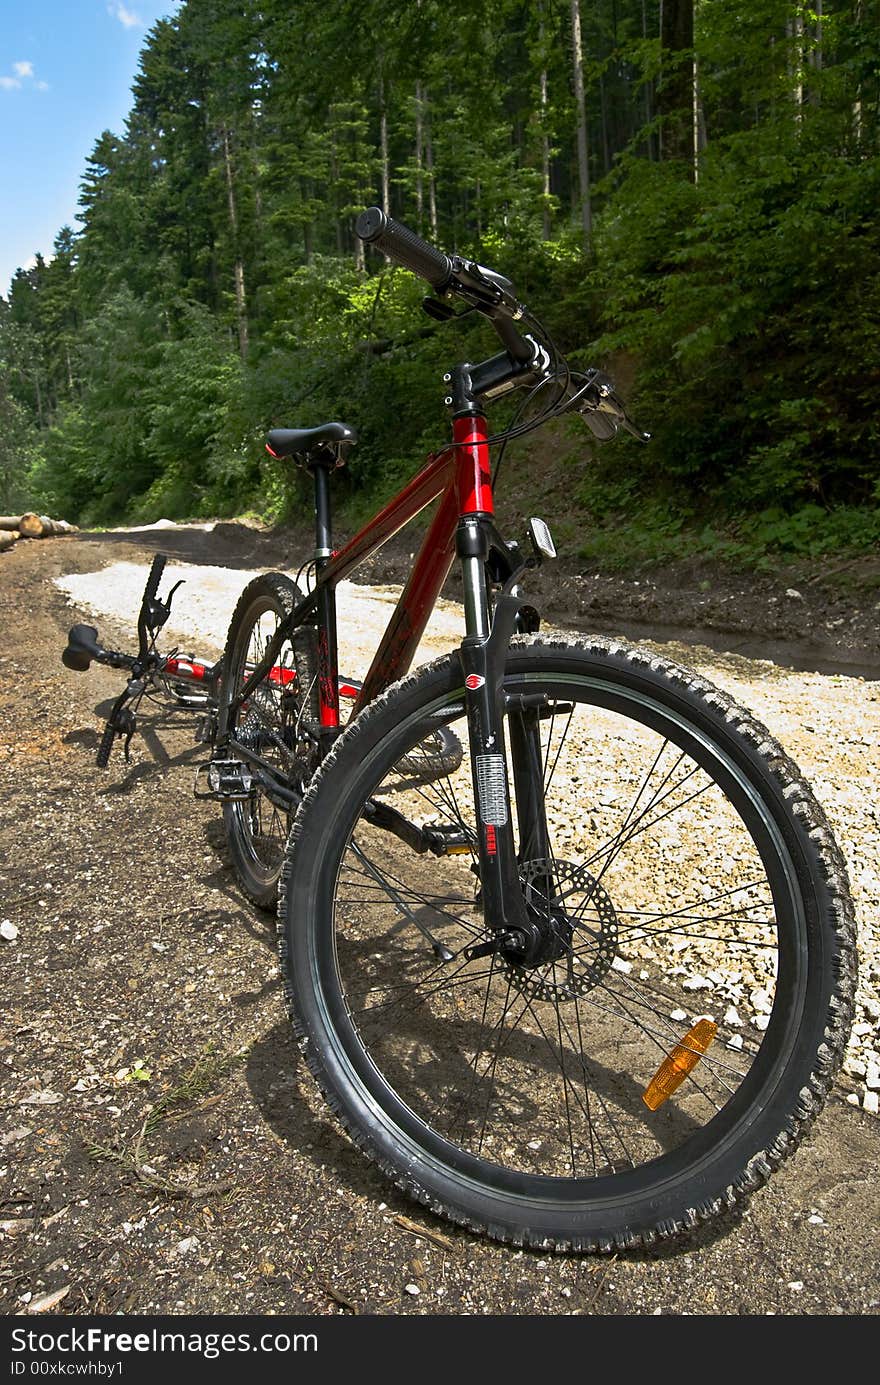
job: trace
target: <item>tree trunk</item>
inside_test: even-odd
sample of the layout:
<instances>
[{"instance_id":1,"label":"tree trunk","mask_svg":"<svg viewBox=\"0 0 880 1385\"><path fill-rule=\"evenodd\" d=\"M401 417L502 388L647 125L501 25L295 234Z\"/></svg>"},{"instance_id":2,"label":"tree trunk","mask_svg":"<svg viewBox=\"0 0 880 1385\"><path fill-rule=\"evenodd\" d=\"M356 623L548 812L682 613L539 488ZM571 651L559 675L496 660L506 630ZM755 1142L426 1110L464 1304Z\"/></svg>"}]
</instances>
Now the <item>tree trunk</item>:
<instances>
[{"instance_id":1,"label":"tree trunk","mask_svg":"<svg viewBox=\"0 0 880 1385\"><path fill-rule=\"evenodd\" d=\"M686 161L693 176L694 73L693 69L694 25L694 0L661 0L660 24L661 28L661 75L657 95L657 109L661 118L660 133L661 159Z\"/></svg>"},{"instance_id":2,"label":"tree trunk","mask_svg":"<svg viewBox=\"0 0 880 1385\"><path fill-rule=\"evenodd\" d=\"M18 531L0 530L0 551L10 548L18 541L21 536Z\"/></svg>"},{"instance_id":3,"label":"tree trunk","mask_svg":"<svg viewBox=\"0 0 880 1385\"><path fill-rule=\"evenodd\" d=\"M33 538L40 538L76 532L76 526L62 520L54 520L47 516L40 516L30 511L21 516L11 527L17 529L22 537ZM6 528L6 522L0 527Z\"/></svg>"},{"instance_id":4,"label":"tree trunk","mask_svg":"<svg viewBox=\"0 0 880 1385\"><path fill-rule=\"evenodd\" d=\"M42 394L40 386L39 375L35 369L32 376L34 385L39 427L44 428L44 419L42 399Z\"/></svg>"},{"instance_id":5,"label":"tree trunk","mask_svg":"<svg viewBox=\"0 0 880 1385\"><path fill-rule=\"evenodd\" d=\"M644 94L645 106L644 117L646 126L650 124L653 118L652 99L653 83L645 82L644 87ZM646 0L641 0L642 38L647 41L648 35ZM650 132L647 137L647 154L649 161L654 161L654 138Z\"/></svg>"},{"instance_id":6,"label":"tree trunk","mask_svg":"<svg viewBox=\"0 0 880 1385\"><path fill-rule=\"evenodd\" d=\"M699 79L699 70L695 52L692 64L692 140L693 180L696 185L699 180L699 170L700 154L704 146L703 133L703 125Z\"/></svg>"},{"instance_id":7,"label":"tree trunk","mask_svg":"<svg viewBox=\"0 0 880 1385\"><path fill-rule=\"evenodd\" d=\"M331 185L334 191L334 213L336 246L337 254L341 257L343 253L343 243L342 226L339 213L338 197L339 175L336 148L335 132L331 142Z\"/></svg>"},{"instance_id":8,"label":"tree trunk","mask_svg":"<svg viewBox=\"0 0 880 1385\"><path fill-rule=\"evenodd\" d=\"M810 55L811 65L818 70L822 70L823 64L823 0L814 0L813 6L816 19L815 38L815 43Z\"/></svg>"},{"instance_id":9,"label":"tree trunk","mask_svg":"<svg viewBox=\"0 0 880 1385\"><path fill-rule=\"evenodd\" d=\"M863 131L862 100L862 89L861 82L859 80L856 91L856 98L853 103L853 134L857 150L861 150ZM862 0L857 0L854 17L857 28L861 28L863 16L862 9Z\"/></svg>"},{"instance_id":10,"label":"tree trunk","mask_svg":"<svg viewBox=\"0 0 880 1385\"><path fill-rule=\"evenodd\" d=\"M436 243L438 238L438 224L435 183L434 176L433 151L430 129L428 125L426 134L425 155L428 191L429 211L429 222L432 242Z\"/></svg>"},{"instance_id":11,"label":"tree trunk","mask_svg":"<svg viewBox=\"0 0 880 1385\"><path fill-rule=\"evenodd\" d=\"M246 359L248 348L248 325L247 318L244 268L240 253L237 210L228 128L223 126L223 143L227 188L229 217L234 259L233 273L235 293L239 348L242 359Z\"/></svg>"},{"instance_id":12,"label":"tree trunk","mask_svg":"<svg viewBox=\"0 0 880 1385\"><path fill-rule=\"evenodd\" d=\"M422 90L420 81L416 81L415 94L415 125L416 143L415 147L416 167L416 228L419 235L423 234L424 188L423 183L423 161L424 155L423 136Z\"/></svg>"},{"instance_id":13,"label":"tree trunk","mask_svg":"<svg viewBox=\"0 0 880 1385\"><path fill-rule=\"evenodd\" d=\"M601 126L603 172L607 175L611 166L611 159L606 99L604 78L600 71L599 82L600 112Z\"/></svg>"},{"instance_id":14,"label":"tree trunk","mask_svg":"<svg viewBox=\"0 0 880 1385\"><path fill-rule=\"evenodd\" d=\"M302 226L304 259L307 266L312 263L313 249L314 223L310 221L304 221ZM312 192L312 185L310 180L302 179L300 186L300 190L303 201L310 201Z\"/></svg>"},{"instance_id":15,"label":"tree trunk","mask_svg":"<svg viewBox=\"0 0 880 1385\"><path fill-rule=\"evenodd\" d=\"M577 130L579 195L582 227L582 243L584 254L589 255L592 226L586 107L583 74L583 59L579 0L571 0L571 14L574 82Z\"/></svg>"},{"instance_id":16,"label":"tree trunk","mask_svg":"<svg viewBox=\"0 0 880 1385\"><path fill-rule=\"evenodd\" d=\"M786 21L787 63L790 90L795 112L795 124L799 129L802 122L803 88L803 17L800 0L795 0L793 15Z\"/></svg>"},{"instance_id":17,"label":"tree trunk","mask_svg":"<svg viewBox=\"0 0 880 1385\"><path fill-rule=\"evenodd\" d=\"M381 203L382 209L388 216L390 212L390 174L388 140L387 115L384 79L380 78L379 85L380 120Z\"/></svg>"},{"instance_id":18,"label":"tree trunk","mask_svg":"<svg viewBox=\"0 0 880 1385\"><path fill-rule=\"evenodd\" d=\"M550 239L551 232L550 209L550 141L547 127L548 113L548 80L546 67L542 67L540 75L541 139L542 203L542 236L545 241Z\"/></svg>"}]
</instances>

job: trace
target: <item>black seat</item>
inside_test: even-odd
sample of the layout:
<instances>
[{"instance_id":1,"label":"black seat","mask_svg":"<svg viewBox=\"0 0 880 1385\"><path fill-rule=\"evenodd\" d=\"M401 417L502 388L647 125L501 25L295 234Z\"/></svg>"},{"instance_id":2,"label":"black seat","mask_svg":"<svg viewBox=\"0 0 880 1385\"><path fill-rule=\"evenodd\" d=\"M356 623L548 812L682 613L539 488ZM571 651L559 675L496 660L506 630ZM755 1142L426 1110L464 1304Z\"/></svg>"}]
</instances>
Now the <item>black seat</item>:
<instances>
[{"instance_id":1,"label":"black seat","mask_svg":"<svg viewBox=\"0 0 880 1385\"><path fill-rule=\"evenodd\" d=\"M277 459L300 456L305 457L319 449L327 449L333 453L339 463L344 461L348 451L357 441L356 431L344 423L331 421L310 429L274 429L268 433L267 450Z\"/></svg>"}]
</instances>

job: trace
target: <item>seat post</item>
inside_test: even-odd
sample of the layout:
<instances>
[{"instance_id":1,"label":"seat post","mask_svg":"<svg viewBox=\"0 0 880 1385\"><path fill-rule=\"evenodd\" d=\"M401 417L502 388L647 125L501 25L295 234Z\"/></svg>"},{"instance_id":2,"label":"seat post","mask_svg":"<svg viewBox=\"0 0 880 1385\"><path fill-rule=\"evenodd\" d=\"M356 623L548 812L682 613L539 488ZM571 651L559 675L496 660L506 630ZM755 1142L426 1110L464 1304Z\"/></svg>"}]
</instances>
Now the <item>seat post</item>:
<instances>
[{"instance_id":1,"label":"seat post","mask_svg":"<svg viewBox=\"0 0 880 1385\"><path fill-rule=\"evenodd\" d=\"M316 540L315 559L319 569L332 557L332 528L329 477L330 471L335 463L326 464L316 458L309 468L313 475L315 487L315 526Z\"/></svg>"},{"instance_id":2,"label":"seat post","mask_svg":"<svg viewBox=\"0 0 880 1385\"><path fill-rule=\"evenodd\" d=\"M319 584L317 599L318 633L318 669L319 713L322 732L332 737L337 732L339 724L338 668L335 587L330 582ZM315 528L316 536L315 564L318 575L329 562L333 554L330 493L330 473L336 464L335 455L324 460L319 456L314 456L309 466L315 485Z\"/></svg>"}]
</instances>

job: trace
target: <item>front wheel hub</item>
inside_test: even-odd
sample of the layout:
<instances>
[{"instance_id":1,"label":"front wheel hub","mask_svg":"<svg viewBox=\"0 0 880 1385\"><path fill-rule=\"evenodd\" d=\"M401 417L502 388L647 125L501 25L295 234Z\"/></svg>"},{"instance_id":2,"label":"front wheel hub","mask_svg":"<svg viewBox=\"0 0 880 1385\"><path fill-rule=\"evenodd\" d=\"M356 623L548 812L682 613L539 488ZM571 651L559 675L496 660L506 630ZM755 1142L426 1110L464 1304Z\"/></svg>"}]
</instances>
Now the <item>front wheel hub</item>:
<instances>
[{"instance_id":1,"label":"front wheel hub","mask_svg":"<svg viewBox=\"0 0 880 1385\"><path fill-rule=\"evenodd\" d=\"M611 899L599 881L582 865L557 859L540 858L521 862L519 872L533 932L524 949L501 948L500 958L514 986L530 997L554 1001L578 998L597 987L611 968L618 949L618 923Z\"/></svg>"}]
</instances>

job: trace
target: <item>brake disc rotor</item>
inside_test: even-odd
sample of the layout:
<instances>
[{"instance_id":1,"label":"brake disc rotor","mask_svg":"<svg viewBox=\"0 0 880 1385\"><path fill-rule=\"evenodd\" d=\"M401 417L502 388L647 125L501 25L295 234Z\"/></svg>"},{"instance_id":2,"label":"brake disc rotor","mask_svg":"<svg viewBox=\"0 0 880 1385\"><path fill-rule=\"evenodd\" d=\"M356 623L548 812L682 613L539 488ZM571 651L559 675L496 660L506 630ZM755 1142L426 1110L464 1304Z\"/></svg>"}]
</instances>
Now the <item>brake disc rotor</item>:
<instances>
[{"instance_id":1,"label":"brake disc rotor","mask_svg":"<svg viewBox=\"0 0 880 1385\"><path fill-rule=\"evenodd\" d=\"M560 959L531 968L520 966L499 954L499 961L509 976L512 985L530 998L552 1001L571 1000L586 994L599 985L611 967L617 953L618 929L616 914L609 896L597 879L581 865L557 859L532 859L520 864L519 875L528 901L542 911L548 910L545 881L552 880L553 896L549 903L554 929L570 938ZM539 879L542 883L539 896L537 886Z\"/></svg>"}]
</instances>

